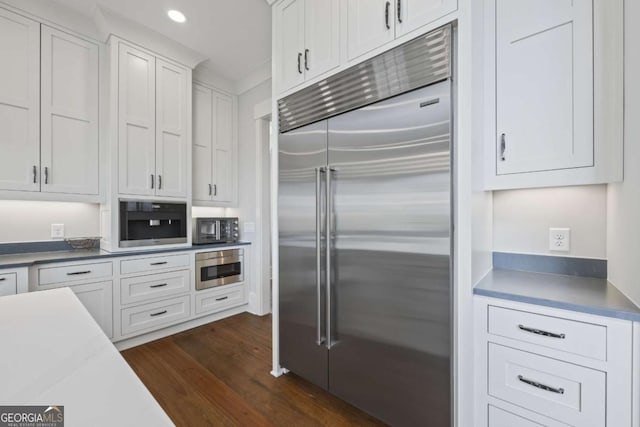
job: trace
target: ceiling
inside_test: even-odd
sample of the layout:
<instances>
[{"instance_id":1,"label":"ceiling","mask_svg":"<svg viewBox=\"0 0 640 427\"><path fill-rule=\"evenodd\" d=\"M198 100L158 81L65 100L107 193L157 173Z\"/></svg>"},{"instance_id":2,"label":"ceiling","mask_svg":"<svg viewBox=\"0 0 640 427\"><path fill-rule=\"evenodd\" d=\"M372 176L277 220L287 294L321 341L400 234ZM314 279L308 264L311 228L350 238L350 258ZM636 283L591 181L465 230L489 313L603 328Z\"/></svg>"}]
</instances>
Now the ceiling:
<instances>
[{"instance_id":1,"label":"ceiling","mask_svg":"<svg viewBox=\"0 0 640 427\"><path fill-rule=\"evenodd\" d=\"M203 65L226 79L237 81L246 77L266 64L271 59L271 9L265 0L101 0L55 0L58 2L85 15L93 17L97 5L101 5L150 28L204 55L209 58ZM169 9L177 9L185 14L188 22L181 24L173 22L166 15Z\"/></svg>"}]
</instances>

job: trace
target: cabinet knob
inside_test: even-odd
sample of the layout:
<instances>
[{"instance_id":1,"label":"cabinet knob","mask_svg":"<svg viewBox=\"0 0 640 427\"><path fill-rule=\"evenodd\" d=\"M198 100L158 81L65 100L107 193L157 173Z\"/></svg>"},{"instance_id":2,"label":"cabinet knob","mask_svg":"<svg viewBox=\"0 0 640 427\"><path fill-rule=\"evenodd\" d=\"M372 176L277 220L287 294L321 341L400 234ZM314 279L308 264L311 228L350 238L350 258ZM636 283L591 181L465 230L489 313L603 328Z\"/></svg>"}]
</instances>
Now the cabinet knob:
<instances>
[{"instance_id":1,"label":"cabinet knob","mask_svg":"<svg viewBox=\"0 0 640 427\"><path fill-rule=\"evenodd\" d=\"M403 22L402 17L402 0L397 0L397 19L399 23L401 23Z\"/></svg>"},{"instance_id":2,"label":"cabinet knob","mask_svg":"<svg viewBox=\"0 0 640 427\"><path fill-rule=\"evenodd\" d=\"M308 63L308 59L309 49L305 49L304 58L304 62L305 70L309 71L310 69Z\"/></svg>"},{"instance_id":3,"label":"cabinet knob","mask_svg":"<svg viewBox=\"0 0 640 427\"><path fill-rule=\"evenodd\" d=\"M48 184L48 167L45 166L44 170L45 182L43 183Z\"/></svg>"},{"instance_id":4,"label":"cabinet knob","mask_svg":"<svg viewBox=\"0 0 640 427\"><path fill-rule=\"evenodd\" d=\"M299 52L298 54L297 61L297 65L299 74L302 74L303 72L301 63L302 57L302 53Z\"/></svg>"},{"instance_id":5,"label":"cabinet knob","mask_svg":"<svg viewBox=\"0 0 640 427\"><path fill-rule=\"evenodd\" d=\"M37 167L38 166L34 165L32 170L33 176L33 183L36 183L37 181Z\"/></svg>"},{"instance_id":6,"label":"cabinet knob","mask_svg":"<svg viewBox=\"0 0 640 427\"><path fill-rule=\"evenodd\" d=\"M506 159L505 155L506 147L506 134L504 133L501 134L500 145L500 157L501 161L505 161Z\"/></svg>"}]
</instances>

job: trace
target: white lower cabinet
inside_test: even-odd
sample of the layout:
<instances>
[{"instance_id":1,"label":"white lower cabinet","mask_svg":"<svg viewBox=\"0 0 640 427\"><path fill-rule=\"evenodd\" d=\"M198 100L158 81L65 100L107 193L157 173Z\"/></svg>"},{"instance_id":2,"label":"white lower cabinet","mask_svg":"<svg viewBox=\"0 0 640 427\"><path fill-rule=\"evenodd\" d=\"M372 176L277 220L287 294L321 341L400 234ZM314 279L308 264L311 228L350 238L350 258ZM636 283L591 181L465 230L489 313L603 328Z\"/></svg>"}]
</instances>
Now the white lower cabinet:
<instances>
[{"instance_id":1,"label":"white lower cabinet","mask_svg":"<svg viewBox=\"0 0 640 427\"><path fill-rule=\"evenodd\" d=\"M246 293L246 287L243 283L236 285L229 285L210 290L197 291L195 301L195 310L196 314L202 314L216 312L244 304L247 302Z\"/></svg>"},{"instance_id":2,"label":"white lower cabinet","mask_svg":"<svg viewBox=\"0 0 640 427\"><path fill-rule=\"evenodd\" d=\"M638 373L633 371L634 362L633 342L634 322L521 303L477 296L474 299L475 332L475 384L476 388L475 415L477 426L498 427L568 426L581 427L637 427L631 423L634 406L632 392Z\"/></svg>"},{"instance_id":3,"label":"white lower cabinet","mask_svg":"<svg viewBox=\"0 0 640 427\"><path fill-rule=\"evenodd\" d=\"M99 262L78 262L47 264L42 264L30 268L29 275L29 291L40 291L57 288L68 287L72 290L104 332L109 338L113 338L113 261L101 261Z\"/></svg>"},{"instance_id":4,"label":"white lower cabinet","mask_svg":"<svg viewBox=\"0 0 640 427\"><path fill-rule=\"evenodd\" d=\"M495 427L539 427L543 425L511 413L489 405L488 412L489 416L488 418L490 426Z\"/></svg>"},{"instance_id":5,"label":"white lower cabinet","mask_svg":"<svg viewBox=\"0 0 640 427\"><path fill-rule=\"evenodd\" d=\"M128 335L141 332L148 332L159 329L189 318L191 313L190 308L190 295L184 295L184 296L128 308L121 310L121 321L122 335Z\"/></svg>"},{"instance_id":6,"label":"white lower cabinet","mask_svg":"<svg viewBox=\"0 0 640 427\"><path fill-rule=\"evenodd\" d=\"M0 273L0 297L5 296L17 294L17 277L16 273Z\"/></svg>"},{"instance_id":7,"label":"white lower cabinet","mask_svg":"<svg viewBox=\"0 0 640 427\"><path fill-rule=\"evenodd\" d=\"M113 281L107 281L105 282L93 283L70 286L70 288L105 333L109 338L113 338L112 315L112 293Z\"/></svg>"},{"instance_id":8,"label":"white lower cabinet","mask_svg":"<svg viewBox=\"0 0 640 427\"><path fill-rule=\"evenodd\" d=\"M120 280L120 300L121 304L127 304L164 298L175 295L186 293L190 292L190 281L191 271L187 269L174 272L125 278Z\"/></svg>"}]
</instances>

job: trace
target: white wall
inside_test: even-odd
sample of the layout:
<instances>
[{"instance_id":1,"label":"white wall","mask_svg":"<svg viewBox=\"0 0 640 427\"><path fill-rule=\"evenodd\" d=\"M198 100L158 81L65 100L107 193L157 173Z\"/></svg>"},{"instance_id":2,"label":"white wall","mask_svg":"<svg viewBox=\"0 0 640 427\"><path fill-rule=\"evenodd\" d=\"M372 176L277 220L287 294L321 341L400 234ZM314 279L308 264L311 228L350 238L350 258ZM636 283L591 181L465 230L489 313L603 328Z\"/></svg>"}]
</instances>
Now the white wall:
<instances>
[{"instance_id":1,"label":"white wall","mask_svg":"<svg viewBox=\"0 0 640 427\"><path fill-rule=\"evenodd\" d=\"M640 2L633 0L626 0L625 5L625 133L624 182L620 184L610 184L608 194L608 207L607 248L609 280L636 303L640 305L640 280L638 272L638 264L640 252L640 165L638 161L640 157L640 83L638 79L640 72L640 27L637 23L640 18Z\"/></svg>"},{"instance_id":2,"label":"white wall","mask_svg":"<svg viewBox=\"0 0 640 427\"><path fill-rule=\"evenodd\" d=\"M23 201L0 201L0 243L35 241L46 241L51 240L50 233L50 224L65 224L65 237L100 237L99 214L99 204L77 203L49 202Z\"/></svg>"},{"instance_id":3,"label":"white wall","mask_svg":"<svg viewBox=\"0 0 640 427\"><path fill-rule=\"evenodd\" d=\"M238 96L238 125L239 129L238 138L239 178L238 184L239 198L238 216L240 217L240 230L241 239L252 242L252 252L259 250L256 246L256 232L245 232L245 223L256 223L256 154L255 150L256 138L256 124L254 116L254 107L259 104L271 98L271 80L268 80ZM250 292L250 308L255 309L259 302L255 300L257 287L261 284L259 280L252 280L252 288ZM258 278L260 273L253 268L251 277Z\"/></svg>"},{"instance_id":4,"label":"white wall","mask_svg":"<svg viewBox=\"0 0 640 427\"><path fill-rule=\"evenodd\" d=\"M494 251L592 258L606 258L607 220L607 189L605 185L500 191L493 192L494 205L493 228ZM567 252L554 252L548 250L548 230L552 227L571 228L571 250Z\"/></svg>"}]
</instances>

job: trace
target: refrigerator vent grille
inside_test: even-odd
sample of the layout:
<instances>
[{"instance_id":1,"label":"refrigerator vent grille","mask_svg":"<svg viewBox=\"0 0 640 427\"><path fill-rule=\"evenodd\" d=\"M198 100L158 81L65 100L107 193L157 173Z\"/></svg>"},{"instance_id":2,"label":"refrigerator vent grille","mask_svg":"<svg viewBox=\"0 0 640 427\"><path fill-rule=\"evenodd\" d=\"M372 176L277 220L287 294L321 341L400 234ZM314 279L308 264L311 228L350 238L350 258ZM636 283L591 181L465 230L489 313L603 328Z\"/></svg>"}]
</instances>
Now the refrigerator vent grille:
<instances>
[{"instance_id":1,"label":"refrigerator vent grille","mask_svg":"<svg viewBox=\"0 0 640 427\"><path fill-rule=\"evenodd\" d=\"M394 96L447 79L451 76L451 25L447 25L352 67L278 101L280 132L284 132Z\"/></svg>"}]
</instances>

